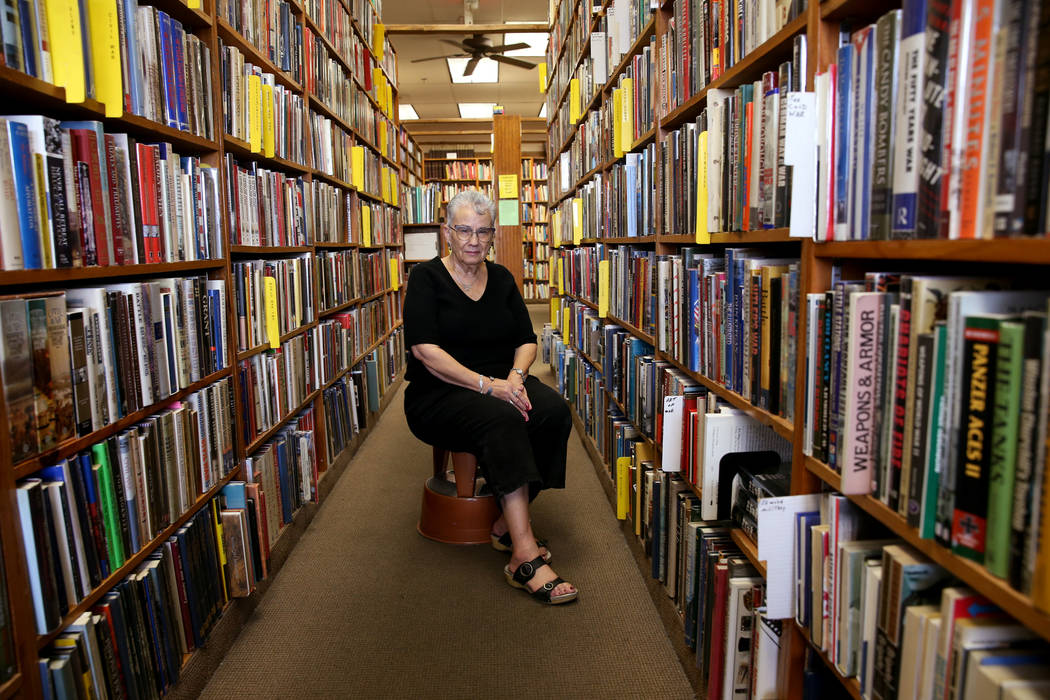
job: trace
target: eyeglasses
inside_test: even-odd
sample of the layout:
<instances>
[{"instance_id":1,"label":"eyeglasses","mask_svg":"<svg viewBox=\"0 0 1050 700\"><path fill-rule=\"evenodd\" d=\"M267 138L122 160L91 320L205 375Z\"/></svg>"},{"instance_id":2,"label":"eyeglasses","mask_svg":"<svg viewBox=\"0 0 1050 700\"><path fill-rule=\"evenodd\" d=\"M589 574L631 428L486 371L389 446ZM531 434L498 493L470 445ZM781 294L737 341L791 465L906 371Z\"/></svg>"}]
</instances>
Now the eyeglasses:
<instances>
[{"instance_id":1,"label":"eyeglasses","mask_svg":"<svg viewBox=\"0 0 1050 700\"><path fill-rule=\"evenodd\" d=\"M491 227L483 227L475 229L465 226L450 226L446 224L446 227L455 232L459 240L463 242L469 241L476 233L479 242L488 242L493 239L495 232L495 228Z\"/></svg>"}]
</instances>

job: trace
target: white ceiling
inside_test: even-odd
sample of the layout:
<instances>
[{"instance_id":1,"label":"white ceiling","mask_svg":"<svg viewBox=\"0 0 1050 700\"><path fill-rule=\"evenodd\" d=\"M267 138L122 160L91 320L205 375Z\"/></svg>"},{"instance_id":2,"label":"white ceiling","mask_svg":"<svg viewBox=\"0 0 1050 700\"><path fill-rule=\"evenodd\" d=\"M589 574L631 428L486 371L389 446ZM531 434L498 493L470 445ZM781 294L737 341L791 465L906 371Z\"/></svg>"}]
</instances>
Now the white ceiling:
<instances>
[{"instance_id":1,"label":"white ceiling","mask_svg":"<svg viewBox=\"0 0 1050 700\"><path fill-rule=\"evenodd\" d=\"M492 102L504 106L504 114L515 114L525 117L537 117L544 98L539 89L538 68L529 70L500 64L498 83L482 84L452 84L446 60L411 63L414 59L455 54L456 48L444 43L440 39L459 41L468 35L395 35L390 37L398 58L399 100L413 105L421 120L459 117L457 102ZM383 20L385 24L464 24L464 0L433 0L429 2L414 0L383 0ZM477 6L472 12L474 24L500 24L513 22L548 23L548 0L476 0ZM503 44L503 37L499 34L488 34L492 45ZM534 64L545 60L541 57L514 56Z\"/></svg>"}]
</instances>

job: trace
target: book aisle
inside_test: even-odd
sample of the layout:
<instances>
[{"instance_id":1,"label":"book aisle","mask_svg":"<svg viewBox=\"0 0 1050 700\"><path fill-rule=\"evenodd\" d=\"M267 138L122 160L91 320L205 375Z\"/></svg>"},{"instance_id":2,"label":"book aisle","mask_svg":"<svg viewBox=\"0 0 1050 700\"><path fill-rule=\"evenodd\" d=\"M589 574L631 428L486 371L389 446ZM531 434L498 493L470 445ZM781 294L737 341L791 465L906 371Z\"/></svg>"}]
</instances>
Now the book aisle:
<instances>
[{"instance_id":1,"label":"book aisle","mask_svg":"<svg viewBox=\"0 0 1050 700\"><path fill-rule=\"evenodd\" d=\"M500 178L515 177L514 273L526 300L550 306L541 346L678 655L698 698L1050 699L1050 285L1050 0L551 0L545 69L546 137L543 153L437 153L400 123L398 60L377 0L280 0L242 5L224 0L9 0L0 27L0 329L0 491L0 697L163 697L194 664L214 663L209 641L243 625L402 382L405 352L400 314L408 266L436 255L446 201L465 186L499 197Z\"/></svg>"},{"instance_id":2,"label":"book aisle","mask_svg":"<svg viewBox=\"0 0 1050 700\"><path fill-rule=\"evenodd\" d=\"M1050 384L1047 283L1049 4L1022 0L906 0L898 4L847 0L772 2L561 0L552 25L547 86L552 295L543 348L616 511L658 591L682 662L699 669L698 695L708 698L1050 698L1050 478L1046 473Z\"/></svg>"},{"instance_id":3,"label":"book aisle","mask_svg":"<svg viewBox=\"0 0 1050 700\"><path fill-rule=\"evenodd\" d=\"M0 513L0 697L157 697L172 689L221 625L242 623L400 382L404 355L400 314L403 271L400 195L419 171L405 162L409 142L396 117L397 60L379 22L379 2L282 1L252 5L172 1L48 2L9 3L5 8L0 89L7 99L0 123L0 288L0 368L3 385L0 486L6 494Z\"/></svg>"}]
</instances>

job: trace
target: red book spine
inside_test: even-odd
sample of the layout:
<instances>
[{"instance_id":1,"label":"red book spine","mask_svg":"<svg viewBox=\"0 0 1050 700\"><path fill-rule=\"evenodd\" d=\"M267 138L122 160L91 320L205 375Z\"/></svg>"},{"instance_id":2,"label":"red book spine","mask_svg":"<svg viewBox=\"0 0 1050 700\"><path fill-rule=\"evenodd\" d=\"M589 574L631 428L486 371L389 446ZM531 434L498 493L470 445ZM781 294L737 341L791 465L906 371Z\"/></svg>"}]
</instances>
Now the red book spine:
<instances>
[{"instance_id":1,"label":"red book spine","mask_svg":"<svg viewBox=\"0 0 1050 700\"><path fill-rule=\"evenodd\" d=\"M725 638L727 630L726 619L728 576L728 564L718 563L715 567L715 587L713 605L713 609L711 613L711 640L709 648L707 698L720 698L722 694L723 677L725 657Z\"/></svg>"},{"instance_id":2,"label":"red book spine","mask_svg":"<svg viewBox=\"0 0 1050 700\"><path fill-rule=\"evenodd\" d=\"M110 264L106 234L105 209L101 185L101 179L102 175L98 155L97 135L91 129L71 129L70 132L73 142L74 159L86 163L88 167L88 176L92 215L92 227L94 233L98 265L103 266Z\"/></svg>"},{"instance_id":3,"label":"red book spine","mask_svg":"<svg viewBox=\"0 0 1050 700\"><path fill-rule=\"evenodd\" d=\"M140 195L140 216L142 223L145 258L142 262L149 264L161 262L159 213L158 208L158 198L155 161L157 157L156 147L145 144L137 144L138 152L138 172Z\"/></svg>"}]
</instances>

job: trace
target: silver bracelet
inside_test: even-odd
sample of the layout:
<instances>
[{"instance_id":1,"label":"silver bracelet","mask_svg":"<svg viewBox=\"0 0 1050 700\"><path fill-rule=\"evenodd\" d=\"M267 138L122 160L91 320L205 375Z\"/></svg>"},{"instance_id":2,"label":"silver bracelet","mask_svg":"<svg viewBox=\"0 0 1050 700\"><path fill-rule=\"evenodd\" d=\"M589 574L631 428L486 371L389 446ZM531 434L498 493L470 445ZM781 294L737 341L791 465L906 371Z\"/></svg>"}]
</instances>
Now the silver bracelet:
<instances>
[{"instance_id":1,"label":"silver bracelet","mask_svg":"<svg viewBox=\"0 0 1050 700\"><path fill-rule=\"evenodd\" d=\"M527 377L527 371L517 367L513 367L511 371L516 373L520 376L523 382Z\"/></svg>"},{"instance_id":2,"label":"silver bracelet","mask_svg":"<svg viewBox=\"0 0 1050 700\"><path fill-rule=\"evenodd\" d=\"M479 393L483 393L484 389L484 381L485 377L483 375L479 375Z\"/></svg>"}]
</instances>

